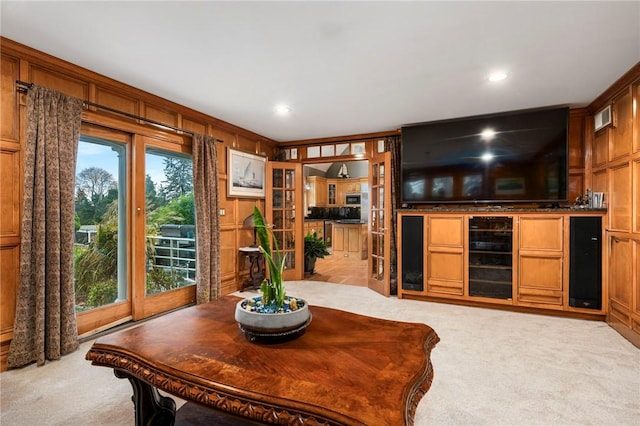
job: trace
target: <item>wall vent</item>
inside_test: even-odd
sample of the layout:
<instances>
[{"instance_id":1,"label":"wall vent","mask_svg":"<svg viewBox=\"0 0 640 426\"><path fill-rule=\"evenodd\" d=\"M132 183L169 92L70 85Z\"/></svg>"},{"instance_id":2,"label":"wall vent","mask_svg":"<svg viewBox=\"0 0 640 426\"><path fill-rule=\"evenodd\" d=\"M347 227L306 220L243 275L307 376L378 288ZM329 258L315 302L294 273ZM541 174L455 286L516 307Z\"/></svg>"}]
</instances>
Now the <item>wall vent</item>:
<instances>
[{"instance_id":1,"label":"wall vent","mask_svg":"<svg viewBox=\"0 0 640 426\"><path fill-rule=\"evenodd\" d=\"M612 124L611 104L607 106L595 114L594 121L594 127L596 132L601 129Z\"/></svg>"}]
</instances>

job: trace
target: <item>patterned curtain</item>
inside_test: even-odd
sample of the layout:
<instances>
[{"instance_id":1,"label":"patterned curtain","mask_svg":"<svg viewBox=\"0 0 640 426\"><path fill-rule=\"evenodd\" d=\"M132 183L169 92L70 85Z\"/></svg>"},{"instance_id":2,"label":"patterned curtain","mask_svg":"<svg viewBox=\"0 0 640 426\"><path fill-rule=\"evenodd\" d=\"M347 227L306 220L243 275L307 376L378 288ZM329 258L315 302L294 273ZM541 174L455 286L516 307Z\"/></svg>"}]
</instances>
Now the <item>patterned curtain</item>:
<instances>
[{"instance_id":1,"label":"patterned curtain","mask_svg":"<svg viewBox=\"0 0 640 426\"><path fill-rule=\"evenodd\" d=\"M23 205L20 280L17 296L13 338L10 345L7 363L8 367L19 367L35 361L40 365L74 351L78 348L74 287L74 201L76 156L81 124L83 101L43 87L34 86L28 91L27 99Z\"/></svg>"},{"instance_id":2,"label":"patterned curtain","mask_svg":"<svg viewBox=\"0 0 640 426\"><path fill-rule=\"evenodd\" d=\"M391 153L392 190L391 197L392 208L391 223L391 237L390 248L391 252L390 267L390 294L397 294L398 277L397 276L397 210L400 206L401 196L401 178L400 173L401 169L400 158L400 145L401 141L399 136L387 137L385 150Z\"/></svg>"},{"instance_id":3,"label":"patterned curtain","mask_svg":"<svg viewBox=\"0 0 640 426\"><path fill-rule=\"evenodd\" d=\"M197 266L196 277L197 304L205 303L218 298L220 293L220 251L218 201L217 154L215 138L194 133L192 144L194 189L196 220L196 262Z\"/></svg>"}]
</instances>

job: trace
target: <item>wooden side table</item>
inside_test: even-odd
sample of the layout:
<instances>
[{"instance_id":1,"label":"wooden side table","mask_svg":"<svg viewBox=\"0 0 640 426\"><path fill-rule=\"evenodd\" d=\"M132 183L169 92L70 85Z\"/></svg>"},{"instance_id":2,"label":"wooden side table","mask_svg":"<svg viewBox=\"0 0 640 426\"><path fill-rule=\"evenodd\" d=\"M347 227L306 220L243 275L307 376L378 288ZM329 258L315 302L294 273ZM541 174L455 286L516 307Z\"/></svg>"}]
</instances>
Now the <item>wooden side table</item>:
<instances>
[{"instance_id":1,"label":"wooden side table","mask_svg":"<svg viewBox=\"0 0 640 426\"><path fill-rule=\"evenodd\" d=\"M265 271L264 258L258 247L242 247L238 250L243 254L248 257L250 263L249 272L249 277L243 284L241 291L251 288L253 289L260 288L261 284L265 278Z\"/></svg>"}]
</instances>

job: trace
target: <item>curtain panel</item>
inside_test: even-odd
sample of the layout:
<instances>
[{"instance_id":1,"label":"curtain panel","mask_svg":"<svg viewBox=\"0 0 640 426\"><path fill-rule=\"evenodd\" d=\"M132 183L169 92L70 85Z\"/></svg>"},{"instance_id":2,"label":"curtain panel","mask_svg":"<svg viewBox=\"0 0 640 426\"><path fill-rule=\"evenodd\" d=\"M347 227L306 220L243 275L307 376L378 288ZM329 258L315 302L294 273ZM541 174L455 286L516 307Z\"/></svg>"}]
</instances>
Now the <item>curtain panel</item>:
<instances>
[{"instance_id":1,"label":"curtain panel","mask_svg":"<svg viewBox=\"0 0 640 426\"><path fill-rule=\"evenodd\" d=\"M197 304L205 303L218 298L220 294L220 249L218 203L217 151L215 139L206 135L194 134L192 142L193 172L195 210L196 222L196 300Z\"/></svg>"},{"instance_id":2,"label":"curtain panel","mask_svg":"<svg viewBox=\"0 0 640 426\"><path fill-rule=\"evenodd\" d=\"M35 361L42 366L46 360L54 360L78 348L74 287L74 209L75 171L83 101L52 90L34 85L27 94L26 115L26 134L24 150L24 183L20 275L20 280L17 295L13 338L10 345L7 363L8 367L19 367Z\"/></svg>"}]
</instances>

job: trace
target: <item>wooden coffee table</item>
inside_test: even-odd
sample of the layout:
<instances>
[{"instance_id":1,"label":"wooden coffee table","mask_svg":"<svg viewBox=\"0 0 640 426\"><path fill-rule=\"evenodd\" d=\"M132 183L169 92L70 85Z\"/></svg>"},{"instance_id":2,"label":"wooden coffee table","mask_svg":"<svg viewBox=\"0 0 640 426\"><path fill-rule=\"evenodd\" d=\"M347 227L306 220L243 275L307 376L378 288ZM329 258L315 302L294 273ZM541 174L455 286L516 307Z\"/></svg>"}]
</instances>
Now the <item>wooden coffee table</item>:
<instances>
[{"instance_id":1,"label":"wooden coffee table","mask_svg":"<svg viewBox=\"0 0 640 426\"><path fill-rule=\"evenodd\" d=\"M234 311L238 298L226 296L216 301L188 308L154 319L144 324L97 339L85 357L95 365L111 367L117 377L130 379L134 389L136 424L174 424L175 404L171 398L160 396L157 388L188 401L258 422L279 424L386 425L412 424L416 406L431 385L433 374L429 353L439 340L437 334L425 324L400 322L374 318L322 307L310 306L313 318L304 335L289 342L272 345L261 345L249 342L243 337L234 319Z\"/></svg>"}]
</instances>

